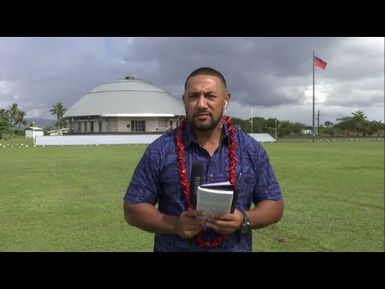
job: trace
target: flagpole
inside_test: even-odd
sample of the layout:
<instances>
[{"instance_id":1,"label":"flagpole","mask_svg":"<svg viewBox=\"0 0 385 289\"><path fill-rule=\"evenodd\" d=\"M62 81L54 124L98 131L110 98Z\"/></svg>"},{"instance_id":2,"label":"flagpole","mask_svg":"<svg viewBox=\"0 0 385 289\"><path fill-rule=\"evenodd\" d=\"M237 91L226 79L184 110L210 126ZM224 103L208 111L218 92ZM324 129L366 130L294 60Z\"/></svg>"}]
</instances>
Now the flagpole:
<instances>
[{"instance_id":1,"label":"flagpole","mask_svg":"<svg viewBox=\"0 0 385 289\"><path fill-rule=\"evenodd\" d=\"M314 58L315 54L313 49L313 57L312 61L313 71L313 95L312 112L312 132L313 136L312 141L313 143L315 140L315 75Z\"/></svg>"}]
</instances>

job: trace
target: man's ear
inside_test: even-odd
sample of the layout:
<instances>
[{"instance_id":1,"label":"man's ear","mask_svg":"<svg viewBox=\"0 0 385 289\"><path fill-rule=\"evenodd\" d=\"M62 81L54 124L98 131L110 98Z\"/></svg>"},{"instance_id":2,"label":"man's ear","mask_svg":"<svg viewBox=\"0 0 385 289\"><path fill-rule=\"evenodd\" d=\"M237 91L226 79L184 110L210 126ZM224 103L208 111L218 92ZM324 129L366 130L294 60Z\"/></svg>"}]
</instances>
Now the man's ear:
<instances>
[{"instance_id":1,"label":"man's ear","mask_svg":"<svg viewBox=\"0 0 385 289\"><path fill-rule=\"evenodd\" d=\"M231 99L231 95L230 92L227 92L226 97L225 95L224 106L225 110L226 109L228 105L228 103Z\"/></svg>"}]
</instances>

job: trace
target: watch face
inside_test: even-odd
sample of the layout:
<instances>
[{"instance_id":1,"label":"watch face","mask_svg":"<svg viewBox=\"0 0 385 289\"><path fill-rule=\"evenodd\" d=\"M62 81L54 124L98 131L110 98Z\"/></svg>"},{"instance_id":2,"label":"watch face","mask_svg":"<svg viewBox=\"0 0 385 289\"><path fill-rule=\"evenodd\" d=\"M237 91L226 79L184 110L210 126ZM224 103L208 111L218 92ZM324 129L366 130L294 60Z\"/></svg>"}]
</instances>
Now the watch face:
<instances>
[{"instance_id":1,"label":"watch face","mask_svg":"<svg viewBox=\"0 0 385 289\"><path fill-rule=\"evenodd\" d=\"M242 225L241 229L241 233L246 233L250 231L251 227L250 228L250 223L248 219L245 219Z\"/></svg>"}]
</instances>

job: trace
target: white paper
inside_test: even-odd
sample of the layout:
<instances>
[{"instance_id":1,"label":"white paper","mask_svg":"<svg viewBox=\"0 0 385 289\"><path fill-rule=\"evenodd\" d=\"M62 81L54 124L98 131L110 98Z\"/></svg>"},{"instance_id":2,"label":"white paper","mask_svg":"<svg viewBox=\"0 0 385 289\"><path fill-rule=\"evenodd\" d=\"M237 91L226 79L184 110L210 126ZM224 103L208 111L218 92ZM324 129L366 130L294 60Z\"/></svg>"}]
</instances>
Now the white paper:
<instances>
[{"instance_id":1,"label":"white paper","mask_svg":"<svg viewBox=\"0 0 385 289\"><path fill-rule=\"evenodd\" d=\"M234 193L231 186L230 182L225 182L221 183L214 183L202 185L197 188L197 198L196 209L203 211L205 215L210 215L221 214L230 212L233 199L233 195ZM228 189L224 188L220 189L212 189L213 186L228 186Z\"/></svg>"}]
</instances>

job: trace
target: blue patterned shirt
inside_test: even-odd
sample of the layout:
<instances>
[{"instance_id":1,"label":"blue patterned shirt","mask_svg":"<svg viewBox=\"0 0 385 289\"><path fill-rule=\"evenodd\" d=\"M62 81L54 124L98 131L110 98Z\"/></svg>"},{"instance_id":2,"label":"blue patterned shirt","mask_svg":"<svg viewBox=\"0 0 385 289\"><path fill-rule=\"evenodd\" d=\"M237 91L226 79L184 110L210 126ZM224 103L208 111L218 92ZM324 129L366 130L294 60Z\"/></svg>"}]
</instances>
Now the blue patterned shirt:
<instances>
[{"instance_id":1,"label":"blue patterned shirt","mask_svg":"<svg viewBox=\"0 0 385 289\"><path fill-rule=\"evenodd\" d=\"M187 205L180 182L178 168L176 138L177 130L173 130L161 136L148 146L137 167L124 197L124 202L132 204L143 203L158 204L158 210L165 214L177 216L187 210ZM252 203L257 204L264 200L280 200L282 196L280 188L272 168L267 154L262 145L245 133L236 128L236 139L238 146L237 152L239 161L237 165L238 187L239 191L236 207L241 210L248 210ZM227 127L225 125L225 135L219 147L212 156L197 143L190 123L187 123L184 132L184 141L186 148L186 164L188 171L188 177L191 173L192 164L198 161L203 161L205 171L202 183L209 183L229 181L229 136ZM211 251L252 252L252 232L244 234L234 232L228 236L218 248L202 248L196 243L195 238L185 239L176 234L155 234L154 251L179 251L190 252ZM205 236L208 241L216 238L217 233L209 228L205 228Z\"/></svg>"}]
</instances>

